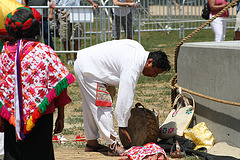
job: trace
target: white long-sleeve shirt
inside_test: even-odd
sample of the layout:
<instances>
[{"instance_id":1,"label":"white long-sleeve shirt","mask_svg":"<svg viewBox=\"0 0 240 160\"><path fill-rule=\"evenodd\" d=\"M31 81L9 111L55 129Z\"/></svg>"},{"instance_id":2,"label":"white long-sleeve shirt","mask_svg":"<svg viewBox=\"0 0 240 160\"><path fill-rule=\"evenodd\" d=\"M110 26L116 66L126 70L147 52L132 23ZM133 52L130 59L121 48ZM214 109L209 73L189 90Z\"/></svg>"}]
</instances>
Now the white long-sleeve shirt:
<instances>
[{"instance_id":1,"label":"white long-sleeve shirt","mask_svg":"<svg viewBox=\"0 0 240 160\"><path fill-rule=\"evenodd\" d=\"M147 60L149 54L142 46L142 45L133 40L125 39L123 40L115 40L102 43L79 51L77 55L77 62L82 73L87 79L93 82L97 82L104 83L110 86L119 86L118 94L115 111L115 117L118 123L119 127L128 127L128 120L130 117L130 111L133 104L134 94L137 82Z\"/></svg>"}]
</instances>

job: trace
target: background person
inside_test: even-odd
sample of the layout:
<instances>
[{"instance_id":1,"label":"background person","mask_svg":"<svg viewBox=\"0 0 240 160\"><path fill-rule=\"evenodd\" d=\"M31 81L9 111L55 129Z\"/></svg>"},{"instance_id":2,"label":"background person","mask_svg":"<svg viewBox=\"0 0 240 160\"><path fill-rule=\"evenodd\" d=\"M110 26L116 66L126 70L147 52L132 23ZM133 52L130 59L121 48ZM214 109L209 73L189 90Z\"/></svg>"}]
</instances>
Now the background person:
<instances>
[{"instance_id":1,"label":"background person","mask_svg":"<svg viewBox=\"0 0 240 160\"><path fill-rule=\"evenodd\" d=\"M236 12L237 10L236 20L235 27L234 32L235 30L234 40L240 40L240 11L239 13L240 9L240 2L238 1L237 5L237 9Z\"/></svg>"},{"instance_id":2,"label":"background person","mask_svg":"<svg viewBox=\"0 0 240 160\"><path fill-rule=\"evenodd\" d=\"M48 17L50 21L51 20L53 19L53 8L50 7L50 10L48 14L48 9L37 9L41 14L43 18L43 23L42 21L43 25L43 38L46 45L51 44L49 45L53 50L54 48L54 46L52 38L50 31L49 23L48 22ZM25 6L47 6L48 4L48 0L22 0L22 4ZM50 39L50 43L48 43L49 41Z\"/></svg>"},{"instance_id":3,"label":"background person","mask_svg":"<svg viewBox=\"0 0 240 160\"><path fill-rule=\"evenodd\" d=\"M217 42L226 40L225 39L226 33L226 29L227 17L229 17L229 12L228 10L209 24L211 25L211 26L215 34L215 41ZM225 0L208 0L209 7L211 8L211 13L210 11L209 20L230 3Z\"/></svg>"},{"instance_id":4,"label":"background person","mask_svg":"<svg viewBox=\"0 0 240 160\"><path fill-rule=\"evenodd\" d=\"M67 50L71 50L71 46L70 44L71 38L74 42L74 50L76 51L80 49L79 47L80 45L80 41L76 40L74 40L74 37L82 36L83 34L83 29L81 23L76 22L72 23L70 23L70 14L71 10L62 8L59 15L60 24L59 31L60 37L64 44L64 48L67 52ZM80 6L80 4L81 0L56 0L56 4L60 6ZM77 55L78 54L74 53L74 58L75 59L71 60L71 55L70 53L66 53L67 59L67 64L69 65L73 64L77 57ZM98 4L94 3L93 0L86 0L90 3L91 3L94 9L98 8ZM73 28L73 30L71 29ZM73 27L72 26L73 24Z\"/></svg>"},{"instance_id":5,"label":"background person","mask_svg":"<svg viewBox=\"0 0 240 160\"><path fill-rule=\"evenodd\" d=\"M123 40L115 40L102 43L79 51L76 62L74 65L75 74L78 80L82 97L82 104L84 124L85 134L87 140L87 144L84 151L101 151L105 148L97 142L100 132L106 142L109 146L109 155L118 155L123 152L123 148L117 144L118 136L114 130L113 119L113 107L111 95L108 90L108 86L115 86L119 85L118 94L115 111L115 117L122 132L128 139L131 143L131 138L126 130L128 126L128 120L130 117L130 111L133 103L135 88L141 73L145 76L152 77L157 77L157 75L170 70L171 66L169 65L169 61L166 54L160 51L148 53L137 41L125 39Z\"/></svg>"},{"instance_id":6,"label":"background person","mask_svg":"<svg viewBox=\"0 0 240 160\"><path fill-rule=\"evenodd\" d=\"M22 159L27 160L54 160L54 155L52 142L53 122L53 113L55 110L55 106L58 110L58 115L55 124L54 134L62 132L64 125L64 106L72 101L71 100L67 93L67 86L75 80L74 76L68 71L51 47L36 41L36 37L40 34L40 24L41 16L34 8L20 7L7 15L5 19L5 25L8 32L13 38L11 41L6 42L0 55L0 104L1 108L0 115L4 120L4 160L18 160Z\"/></svg>"},{"instance_id":7,"label":"background person","mask_svg":"<svg viewBox=\"0 0 240 160\"><path fill-rule=\"evenodd\" d=\"M113 4L116 6L125 6L125 7L119 8L114 8L113 11L113 24L112 28L113 36L114 39L119 40L121 37L121 25L123 26L125 33L125 37L126 35L127 39L132 39L134 34L134 31L132 21L132 12L130 7L126 7L127 6L130 6L136 9L137 5L133 0L113 0Z\"/></svg>"}]
</instances>

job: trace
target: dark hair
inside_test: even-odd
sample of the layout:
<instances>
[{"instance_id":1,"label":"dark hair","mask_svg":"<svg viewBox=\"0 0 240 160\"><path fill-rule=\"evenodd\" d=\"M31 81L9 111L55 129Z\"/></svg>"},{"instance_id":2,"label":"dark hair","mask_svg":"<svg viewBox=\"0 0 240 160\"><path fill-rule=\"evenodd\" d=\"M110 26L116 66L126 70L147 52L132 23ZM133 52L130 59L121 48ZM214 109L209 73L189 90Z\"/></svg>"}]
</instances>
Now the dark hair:
<instances>
[{"instance_id":1,"label":"dark hair","mask_svg":"<svg viewBox=\"0 0 240 160\"><path fill-rule=\"evenodd\" d=\"M160 68L164 71L169 71L171 68L170 63L168 59L168 57L165 52L161 51L157 51L153 52L150 52L148 58L148 59L152 58L153 59L153 63L152 67L155 67Z\"/></svg>"},{"instance_id":2,"label":"dark hair","mask_svg":"<svg viewBox=\"0 0 240 160\"><path fill-rule=\"evenodd\" d=\"M5 25L7 32L17 40L20 39L31 39L36 37L34 36L40 35L40 22L34 16L32 11L28 8L24 7L20 7L15 11L9 14L5 19Z\"/></svg>"}]
</instances>

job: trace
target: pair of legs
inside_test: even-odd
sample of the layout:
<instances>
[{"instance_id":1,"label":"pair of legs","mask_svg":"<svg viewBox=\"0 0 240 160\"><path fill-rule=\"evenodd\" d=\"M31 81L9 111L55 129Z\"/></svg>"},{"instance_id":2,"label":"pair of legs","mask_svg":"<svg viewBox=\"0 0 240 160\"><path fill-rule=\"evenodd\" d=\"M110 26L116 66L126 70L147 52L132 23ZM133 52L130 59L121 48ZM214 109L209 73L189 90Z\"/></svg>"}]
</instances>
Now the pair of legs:
<instances>
[{"instance_id":1,"label":"pair of legs","mask_svg":"<svg viewBox=\"0 0 240 160\"><path fill-rule=\"evenodd\" d=\"M226 27L227 19L224 17L219 17L217 18L210 24L215 34L215 42L223 41L225 40L226 32ZM210 18L211 20L212 16L210 13Z\"/></svg>"},{"instance_id":2,"label":"pair of legs","mask_svg":"<svg viewBox=\"0 0 240 160\"><path fill-rule=\"evenodd\" d=\"M64 44L64 49L67 50L71 50L71 47L72 45L70 41L65 41ZM74 43L74 48L73 46L74 50L75 51L76 51L80 49L80 40L78 41L79 40L75 40ZM66 56L68 61L71 60L71 53L66 53ZM73 53L74 55L73 59L74 57L74 62L77 58L77 53Z\"/></svg>"},{"instance_id":3,"label":"pair of legs","mask_svg":"<svg viewBox=\"0 0 240 160\"><path fill-rule=\"evenodd\" d=\"M48 18L43 18L43 36L45 44L48 45L54 50L54 46L52 38L50 31L50 28L48 24L50 24L48 22ZM49 42L50 40L50 44Z\"/></svg>"},{"instance_id":4,"label":"pair of legs","mask_svg":"<svg viewBox=\"0 0 240 160\"><path fill-rule=\"evenodd\" d=\"M117 40L119 40L121 36L121 25L123 26L125 33L125 37L126 35L127 39L132 39L134 34L134 31L132 23L132 10L130 13L125 16L121 16L113 15L113 24L112 28L113 38Z\"/></svg>"},{"instance_id":5,"label":"pair of legs","mask_svg":"<svg viewBox=\"0 0 240 160\"><path fill-rule=\"evenodd\" d=\"M238 12L237 15L236 19L235 30L234 29L235 33L234 40L240 40L240 12Z\"/></svg>"},{"instance_id":6,"label":"pair of legs","mask_svg":"<svg viewBox=\"0 0 240 160\"><path fill-rule=\"evenodd\" d=\"M73 51L77 51L80 49L80 45L81 43L80 38L83 34L82 24L78 22L70 23L70 18L69 20L70 12L61 12L59 16L60 22L60 27L59 29L60 37L64 44L64 48L66 51L71 49L72 48L75 50ZM73 61L70 53L66 53L66 57L67 57L68 64L73 64L77 57L77 53L74 53ZM73 46L71 42L75 43L73 44Z\"/></svg>"},{"instance_id":7,"label":"pair of legs","mask_svg":"<svg viewBox=\"0 0 240 160\"><path fill-rule=\"evenodd\" d=\"M110 150L124 150L118 145L117 144L118 136L116 132L114 131L113 116L113 108L111 104L112 100L110 93L107 91L107 87L105 84L101 83L97 83L93 80L94 78L95 77L90 77L87 75L82 74L80 67L81 61L81 57L77 57L80 58L76 60L76 63L74 63L74 67L75 75L78 81L82 97L82 101L83 117L84 123L85 135L87 139L87 147L86 145L85 151L88 151L92 148L88 147L87 148L88 145L96 147L100 146L97 140L100 136L100 133L104 139L109 146ZM101 98L104 97L104 99L100 101L104 101L109 106L102 106L105 104L101 103L101 106L97 106L98 102L99 102L99 98ZM101 87L101 89L98 88ZM101 96L96 96L99 95ZM110 102L110 107L109 105Z\"/></svg>"}]
</instances>

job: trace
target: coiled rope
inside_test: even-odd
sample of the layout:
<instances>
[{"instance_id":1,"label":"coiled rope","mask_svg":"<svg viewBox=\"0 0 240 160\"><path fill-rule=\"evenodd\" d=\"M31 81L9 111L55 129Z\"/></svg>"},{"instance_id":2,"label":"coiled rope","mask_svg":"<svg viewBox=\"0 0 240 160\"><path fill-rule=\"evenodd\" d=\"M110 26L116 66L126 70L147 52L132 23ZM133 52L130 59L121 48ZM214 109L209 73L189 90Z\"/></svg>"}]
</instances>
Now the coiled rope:
<instances>
[{"instance_id":1,"label":"coiled rope","mask_svg":"<svg viewBox=\"0 0 240 160\"><path fill-rule=\"evenodd\" d=\"M230 3L224 8L214 16L203 24L202 25L187 36L178 43L175 49L175 56L174 60L175 74L171 79L169 85L172 91L171 92L171 103L173 104L175 98L177 94L177 88L180 88L180 87L177 83L177 61L180 48L180 47L183 43L189 39L209 24L218 17L222 15L223 13L231 7L235 6L239 0L234 0ZM240 106L240 103L228 101L220 99L219 99L201 94L185 88L183 87L181 87L182 90L184 91L200 97L211 100L217 102L231 105Z\"/></svg>"}]
</instances>

